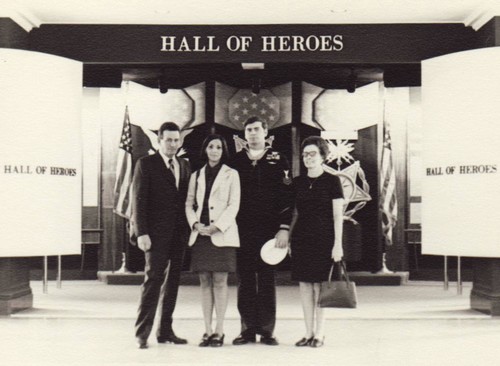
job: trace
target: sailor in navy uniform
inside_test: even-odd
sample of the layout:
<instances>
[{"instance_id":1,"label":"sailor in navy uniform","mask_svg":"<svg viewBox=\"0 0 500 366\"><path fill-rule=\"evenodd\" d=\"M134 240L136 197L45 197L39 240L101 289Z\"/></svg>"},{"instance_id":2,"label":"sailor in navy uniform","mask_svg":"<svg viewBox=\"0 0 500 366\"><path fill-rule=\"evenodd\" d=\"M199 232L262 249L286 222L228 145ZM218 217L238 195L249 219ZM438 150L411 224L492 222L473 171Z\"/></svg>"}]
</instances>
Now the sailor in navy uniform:
<instances>
[{"instance_id":1,"label":"sailor in navy uniform","mask_svg":"<svg viewBox=\"0 0 500 366\"><path fill-rule=\"evenodd\" d=\"M254 116L245 121L245 137L249 147L237 153L231 165L239 172L241 184L241 201L237 221L240 232L240 245L237 258L237 270L239 279L238 294L238 308L241 318L241 333L233 342L234 346L256 341L256 334L261 335L260 342L269 345L278 345L273 333L276 319L275 271L273 267L263 262L260 256L260 251L263 244L272 238L276 238L276 246L283 248L287 246L292 213L293 195L291 185L292 180L289 165L285 156L265 145L265 139L267 135L267 124Z\"/></svg>"}]
</instances>

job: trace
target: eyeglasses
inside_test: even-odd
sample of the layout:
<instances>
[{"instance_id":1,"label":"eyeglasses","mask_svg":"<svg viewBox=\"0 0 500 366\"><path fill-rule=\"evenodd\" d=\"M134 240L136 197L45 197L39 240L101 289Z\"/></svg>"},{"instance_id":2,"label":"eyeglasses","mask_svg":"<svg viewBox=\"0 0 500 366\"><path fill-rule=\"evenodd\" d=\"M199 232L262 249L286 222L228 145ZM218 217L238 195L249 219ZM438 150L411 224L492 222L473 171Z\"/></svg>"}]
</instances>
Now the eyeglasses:
<instances>
[{"instance_id":1,"label":"eyeglasses","mask_svg":"<svg viewBox=\"0 0 500 366\"><path fill-rule=\"evenodd\" d=\"M313 151L307 152L304 151L302 154L302 157L305 158L309 156L310 157L314 157L316 156L318 152L317 151Z\"/></svg>"}]
</instances>

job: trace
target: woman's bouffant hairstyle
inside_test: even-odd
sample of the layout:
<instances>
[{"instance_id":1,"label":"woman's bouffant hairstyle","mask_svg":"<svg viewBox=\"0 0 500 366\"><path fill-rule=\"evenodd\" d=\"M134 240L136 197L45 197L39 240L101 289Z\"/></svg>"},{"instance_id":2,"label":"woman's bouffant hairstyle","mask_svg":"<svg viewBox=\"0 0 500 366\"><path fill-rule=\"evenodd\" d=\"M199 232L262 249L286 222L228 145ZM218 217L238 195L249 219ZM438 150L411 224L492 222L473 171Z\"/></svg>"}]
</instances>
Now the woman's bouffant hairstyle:
<instances>
[{"instance_id":1,"label":"woman's bouffant hairstyle","mask_svg":"<svg viewBox=\"0 0 500 366\"><path fill-rule=\"evenodd\" d=\"M310 136L305 139L302 143L301 147L301 151L303 151L306 146L313 145L318 147L320 154L324 160L325 159L326 159L329 154L329 147L326 141L322 138L318 136Z\"/></svg>"},{"instance_id":2,"label":"woman's bouffant hairstyle","mask_svg":"<svg viewBox=\"0 0 500 366\"><path fill-rule=\"evenodd\" d=\"M200 159L205 162L209 161L206 152L206 150L211 141L216 140L221 140L222 150L221 163L227 163L229 159L229 154L228 147L226 141L224 137L218 134L211 134L207 136L203 142L200 153Z\"/></svg>"}]
</instances>

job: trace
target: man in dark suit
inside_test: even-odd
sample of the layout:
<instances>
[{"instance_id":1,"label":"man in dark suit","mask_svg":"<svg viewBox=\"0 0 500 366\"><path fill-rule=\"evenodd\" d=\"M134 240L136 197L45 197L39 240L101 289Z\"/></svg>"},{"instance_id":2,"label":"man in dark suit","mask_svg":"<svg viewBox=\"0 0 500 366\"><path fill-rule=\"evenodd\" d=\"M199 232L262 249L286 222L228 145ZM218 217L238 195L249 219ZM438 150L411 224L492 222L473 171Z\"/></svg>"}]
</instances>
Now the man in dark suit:
<instances>
[{"instance_id":1,"label":"man in dark suit","mask_svg":"<svg viewBox=\"0 0 500 366\"><path fill-rule=\"evenodd\" d=\"M152 155L141 158L136 164L132 187L132 219L138 247L145 252L145 278L141 290L141 297L136 326L136 338L140 348L148 348L147 340L153 326L155 314L160 297L162 295L161 316L157 332L158 343L186 344L186 340L176 336L172 328L172 315L175 307L184 254L189 232L185 211L185 203L191 171L187 160L175 156L181 144L179 127L171 121L162 124L158 132L159 151Z\"/></svg>"}]
</instances>

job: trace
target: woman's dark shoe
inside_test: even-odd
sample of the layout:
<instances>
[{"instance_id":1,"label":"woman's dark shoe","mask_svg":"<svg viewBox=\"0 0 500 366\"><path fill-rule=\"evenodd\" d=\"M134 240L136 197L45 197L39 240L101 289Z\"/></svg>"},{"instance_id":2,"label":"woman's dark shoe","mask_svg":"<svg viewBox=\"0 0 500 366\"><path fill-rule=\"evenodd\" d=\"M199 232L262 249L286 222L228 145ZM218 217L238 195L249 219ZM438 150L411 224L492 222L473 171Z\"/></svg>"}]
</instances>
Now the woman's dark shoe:
<instances>
[{"instance_id":1,"label":"woman's dark shoe","mask_svg":"<svg viewBox=\"0 0 500 366\"><path fill-rule=\"evenodd\" d=\"M315 348L322 347L324 344L324 337L320 338L322 339L316 338L314 338L310 344L311 347Z\"/></svg>"},{"instance_id":2,"label":"woman's dark shoe","mask_svg":"<svg viewBox=\"0 0 500 366\"><path fill-rule=\"evenodd\" d=\"M305 337L295 343L295 346L300 347L308 346L311 345L311 344L314 339L314 337L306 338Z\"/></svg>"},{"instance_id":3,"label":"woman's dark shoe","mask_svg":"<svg viewBox=\"0 0 500 366\"><path fill-rule=\"evenodd\" d=\"M223 333L221 337L219 334L216 333L212 335L210 341L210 346L213 347L220 347L223 345L224 341L224 335Z\"/></svg>"},{"instance_id":4,"label":"woman's dark shoe","mask_svg":"<svg viewBox=\"0 0 500 366\"><path fill-rule=\"evenodd\" d=\"M199 347L208 347L210 345L211 339L214 335L210 335L210 336L206 333L204 333L202 337L202 339L200 343L199 342Z\"/></svg>"}]
</instances>

